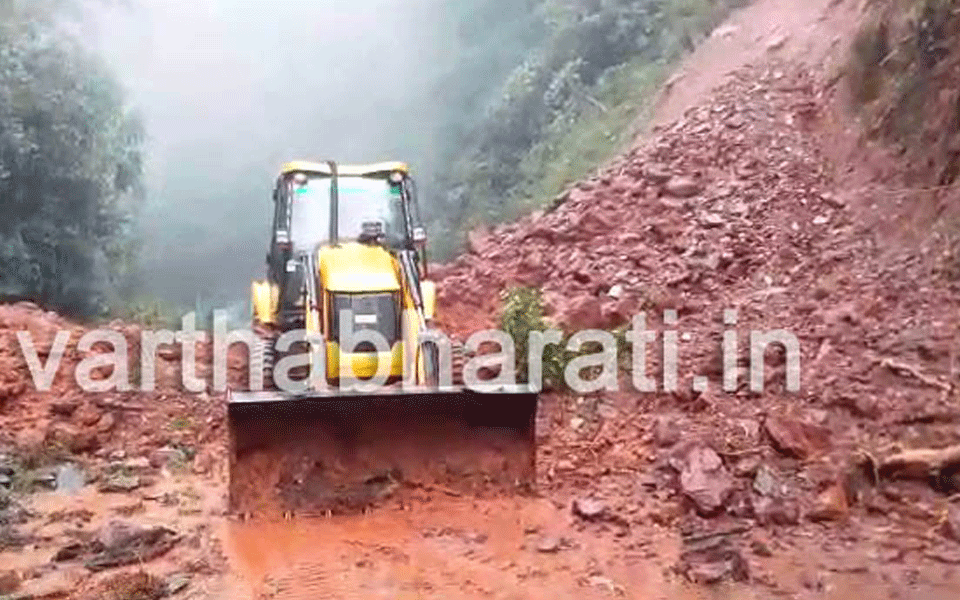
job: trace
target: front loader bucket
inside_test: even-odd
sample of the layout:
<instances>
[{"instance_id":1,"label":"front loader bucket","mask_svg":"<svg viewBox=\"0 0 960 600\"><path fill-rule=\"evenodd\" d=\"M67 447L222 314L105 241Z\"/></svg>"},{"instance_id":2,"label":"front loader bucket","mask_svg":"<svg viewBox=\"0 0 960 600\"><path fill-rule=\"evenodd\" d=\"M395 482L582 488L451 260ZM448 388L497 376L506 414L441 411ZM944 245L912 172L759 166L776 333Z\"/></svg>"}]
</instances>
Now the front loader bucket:
<instances>
[{"instance_id":1,"label":"front loader bucket","mask_svg":"<svg viewBox=\"0 0 960 600\"><path fill-rule=\"evenodd\" d=\"M276 392L229 394L230 465L229 497L231 512L243 514L328 514L360 511L398 493L415 488L481 496L531 491L535 483L535 420L538 394L524 387L503 387L482 392L453 388L442 390L405 390L397 388L371 395L330 391L300 397Z\"/></svg>"}]
</instances>

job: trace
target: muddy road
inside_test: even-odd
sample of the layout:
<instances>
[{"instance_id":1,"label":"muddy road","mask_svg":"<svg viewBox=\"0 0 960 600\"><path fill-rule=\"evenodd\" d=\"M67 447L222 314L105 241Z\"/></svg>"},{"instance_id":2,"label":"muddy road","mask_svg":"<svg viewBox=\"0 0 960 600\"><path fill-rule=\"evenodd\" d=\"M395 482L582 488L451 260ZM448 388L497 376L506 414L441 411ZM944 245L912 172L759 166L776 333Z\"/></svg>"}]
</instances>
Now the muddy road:
<instances>
[{"instance_id":1,"label":"muddy road","mask_svg":"<svg viewBox=\"0 0 960 600\"><path fill-rule=\"evenodd\" d=\"M439 498L407 507L380 509L363 516L267 523L235 523L227 526L227 551L233 565L249 580L257 598L503 598L558 599L590 597L669 598L697 598L685 584L664 582L661 566L650 556L669 555L670 541L665 534L650 539L623 538L616 545L605 535L576 531L573 515L545 500L518 499L480 502L461 499Z\"/></svg>"},{"instance_id":2,"label":"muddy road","mask_svg":"<svg viewBox=\"0 0 960 600\"><path fill-rule=\"evenodd\" d=\"M615 502L591 499L508 498L484 501L425 493L401 505L387 505L363 515L244 522L222 516L223 483L192 475L168 475L152 486L121 494L98 492L94 486L68 492L40 492L30 497L31 548L0 554L4 568L35 576L23 582L16 598L141 598L120 586L128 578L147 571L157 584L155 597L265 600L270 599L367 598L534 599L624 598L678 600L791 598L942 599L960 583L945 564L934 570L909 558L924 534L918 530L906 539L896 539L881 518L869 524L874 533L853 543L856 533L849 527L838 541L829 527L775 534L742 521L728 521L697 530L630 523ZM119 521L136 528L176 527L177 542L169 551L140 565L132 564L94 572L73 561L60 559L65 541L78 538L78 529L89 529L105 540L118 536ZM694 547L724 548L730 543L739 549L729 556L749 564L745 581L724 581L706 587L689 579L720 576L726 565L687 557Z\"/></svg>"}]
</instances>

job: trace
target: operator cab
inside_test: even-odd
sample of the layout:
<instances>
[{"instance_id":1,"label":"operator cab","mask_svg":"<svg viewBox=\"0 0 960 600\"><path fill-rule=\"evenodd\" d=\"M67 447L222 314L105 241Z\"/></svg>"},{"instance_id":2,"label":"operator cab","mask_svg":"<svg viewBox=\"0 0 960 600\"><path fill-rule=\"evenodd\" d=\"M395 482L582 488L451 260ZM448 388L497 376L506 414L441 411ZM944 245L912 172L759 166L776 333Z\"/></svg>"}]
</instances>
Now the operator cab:
<instances>
[{"instance_id":1,"label":"operator cab","mask_svg":"<svg viewBox=\"0 0 960 600\"><path fill-rule=\"evenodd\" d=\"M407 236L401 184L394 183L385 177L353 176L339 176L337 194L339 202L337 233L338 241L373 241L380 236L389 247L401 247ZM330 241L331 201L332 178L324 175L300 172L289 179L290 239L294 250L309 251Z\"/></svg>"},{"instance_id":2,"label":"operator cab","mask_svg":"<svg viewBox=\"0 0 960 600\"><path fill-rule=\"evenodd\" d=\"M282 167L274 192L275 210L270 253L267 257L271 279L279 284L280 294L281 321L289 325L299 325L284 318L284 312L293 317L302 313L304 274L296 257L317 252L318 248L355 242L381 246L390 251L415 250L419 256L420 275L426 277L425 231L422 226L413 183L407 165L400 163L382 163L358 166L338 165L331 163L293 162Z\"/></svg>"}]
</instances>

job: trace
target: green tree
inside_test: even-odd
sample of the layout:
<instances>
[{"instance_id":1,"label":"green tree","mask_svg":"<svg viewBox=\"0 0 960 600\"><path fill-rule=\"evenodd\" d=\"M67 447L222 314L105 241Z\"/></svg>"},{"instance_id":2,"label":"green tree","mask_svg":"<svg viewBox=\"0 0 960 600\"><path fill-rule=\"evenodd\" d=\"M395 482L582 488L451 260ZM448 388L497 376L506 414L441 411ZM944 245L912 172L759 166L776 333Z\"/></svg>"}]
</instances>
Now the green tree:
<instances>
[{"instance_id":1,"label":"green tree","mask_svg":"<svg viewBox=\"0 0 960 600\"><path fill-rule=\"evenodd\" d=\"M101 315L117 298L121 287L134 273L132 225L140 197L142 127L124 104L122 92L110 71L57 24L57 15L71 7L60 1L28 0L0 0L0 215L0 299L28 299L64 313L81 316Z\"/></svg>"},{"instance_id":2,"label":"green tree","mask_svg":"<svg viewBox=\"0 0 960 600\"><path fill-rule=\"evenodd\" d=\"M743 0L529 0L519 3L502 0L465 0L460 6L466 51L457 66L492 65L488 70L462 68L443 87L455 92L437 96L461 110L448 113L448 126L440 129L446 151L434 162L436 174L427 194L427 209L434 217L432 225L441 256L448 257L459 248L451 241L463 238L464 232L480 222L494 223L512 219L549 201L565 185L588 174L630 138L629 131L669 65L689 50ZM448 102L460 92L467 101ZM474 64L467 59L472 56L486 58ZM511 7L522 6L522 15Z\"/></svg>"}]
</instances>

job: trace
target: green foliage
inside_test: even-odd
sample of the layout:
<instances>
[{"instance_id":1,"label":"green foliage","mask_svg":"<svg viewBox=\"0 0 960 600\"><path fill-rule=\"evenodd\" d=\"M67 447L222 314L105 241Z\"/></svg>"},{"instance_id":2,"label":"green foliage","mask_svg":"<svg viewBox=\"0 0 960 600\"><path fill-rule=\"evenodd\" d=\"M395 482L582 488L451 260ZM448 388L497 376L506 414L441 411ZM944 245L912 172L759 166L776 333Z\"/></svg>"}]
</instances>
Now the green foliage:
<instances>
[{"instance_id":1,"label":"green foliage","mask_svg":"<svg viewBox=\"0 0 960 600\"><path fill-rule=\"evenodd\" d=\"M898 155L905 182L914 190L912 194L896 195L897 200L910 199L925 206L923 188L954 187L960 177L960 155L956 150L956 140L960 138L960 101L956 98L957 70L960 65L960 0L874 0L869 6L870 13L851 46L844 74L849 87L852 103L868 135L891 145ZM926 239L935 250L934 272L952 282L960 281L960 217L948 207L931 223L924 218L917 220L921 227L911 232Z\"/></svg>"},{"instance_id":2,"label":"green foliage","mask_svg":"<svg viewBox=\"0 0 960 600\"><path fill-rule=\"evenodd\" d=\"M181 315L186 311L172 303L157 298L139 298L128 301L119 311L119 316L125 320L136 323L148 328L157 329L168 329L175 330L179 328Z\"/></svg>"},{"instance_id":3,"label":"green foliage","mask_svg":"<svg viewBox=\"0 0 960 600\"><path fill-rule=\"evenodd\" d=\"M0 1L0 210L5 217L0 226L0 299L29 299L67 314L88 316L101 313L118 299L118 290L134 273L134 248L130 244L131 224L140 196L142 130L138 121L125 109L121 91L110 72L58 26L54 17L68 5L64 2L24 0Z\"/></svg>"},{"instance_id":4,"label":"green foliage","mask_svg":"<svg viewBox=\"0 0 960 600\"><path fill-rule=\"evenodd\" d=\"M533 146L519 165L521 180L511 193L503 217L509 220L542 207L545 201L557 195L574 182L586 177L599 165L611 158L634 140L638 133L636 124L646 113L649 102L667 70L662 65L638 59L627 64L609 70L591 92L596 93L595 98L584 91L585 102L593 105L581 108L578 119L557 119L549 128L544 139Z\"/></svg>"},{"instance_id":5,"label":"green foliage","mask_svg":"<svg viewBox=\"0 0 960 600\"><path fill-rule=\"evenodd\" d=\"M542 332L551 328L544 317L544 303L541 292L537 289L524 287L513 287L503 293L503 307L500 319L500 329L510 335L514 342L516 351L516 369L518 381L529 382L528 366L530 347L530 335L534 332ZM549 344L544 347L542 360L543 370L543 386L548 389L567 390L564 374L566 367L575 358L603 351L601 344L587 343L575 351L567 350L572 335L564 332L559 343L555 345ZM626 336L631 325L626 325L611 332L617 345L617 354L620 368L629 373L632 368L632 347ZM599 375L599 370L591 375ZM588 372L587 379L592 378Z\"/></svg>"},{"instance_id":6,"label":"green foliage","mask_svg":"<svg viewBox=\"0 0 960 600\"><path fill-rule=\"evenodd\" d=\"M516 354L517 381L528 382L528 360L530 348L529 343L531 333L547 331L548 326L544 318L544 306L541 291L531 288L517 287L506 291L504 295L503 310L500 320L500 328L514 339ZM544 348L543 359L543 387L559 389L564 385L564 369L572 356L564 350L566 346L566 339L559 345L548 345Z\"/></svg>"},{"instance_id":7,"label":"green foliage","mask_svg":"<svg viewBox=\"0 0 960 600\"><path fill-rule=\"evenodd\" d=\"M192 426L192 422L190 418L185 416L179 416L174 419L170 424L170 429L174 431L182 431L188 429Z\"/></svg>"},{"instance_id":8,"label":"green foliage","mask_svg":"<svg viewBox=\"0 0 960 600\"><path fill-rule=\"evenodd\" d=\"M568 184L590 173L634 137L633 124L641 117L668 67L689 50L743 0L541 0L528 3L538 23L534 34L511 46L512 50L523 49L518 65L501 79L487 78L488 89L473 96L477 100L487 99L486 111L461 115L469 126L462 124L457 128L455 149L438 161L427 208L433 215L434 238L448 243L436 249L443 258L457 250L465 232L479 223L493 223L512 219L542 206ZM485 21L493 44L503 42L497 33L518 22L512 17L499 22L495 15ZM473 44L481 46L483 37L474 29ZM494 0L474 0L487 8Z\"/></svg>"},{"instance_id":9,"label":"green foliage","mask_svg":"<svg viewBox=\"0 0 960 600\"><path fill-rule=\"evenodd\" d=\"M960 11L960 0L910 0L906 2L886 2L874 6L874 15L863 24L851 47L846 70L846 78L855 104L863 106L879 100L890 106L887 112L886 133L894 138L908 136L918 131L914 118L920 116L925 103L933 67L948 55L955 44Z\"/></svg>"}]
</instances>

